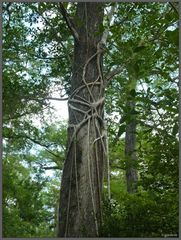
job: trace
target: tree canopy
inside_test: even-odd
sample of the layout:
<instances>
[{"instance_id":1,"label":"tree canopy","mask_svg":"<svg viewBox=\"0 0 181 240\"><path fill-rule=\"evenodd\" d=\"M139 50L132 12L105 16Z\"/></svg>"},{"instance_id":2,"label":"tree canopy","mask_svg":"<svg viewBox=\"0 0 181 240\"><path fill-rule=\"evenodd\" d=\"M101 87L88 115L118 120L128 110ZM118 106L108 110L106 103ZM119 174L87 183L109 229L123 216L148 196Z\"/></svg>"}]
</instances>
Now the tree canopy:
<instances>
[{"instance_id":1,"label":"tree canopy","mask_svg":"<svg viewBox=\"0 0 181 240\"><path fill-rule=\"evenodd\" d=\"M104 53L102 63L103 77L106 83L105 92L105 116L109 150L109 167L105 166L105 174L103 188L103 220L100 233L100 237L153 237L178 236L179 188L179 141L178 136L179 92L178 88L179 80L179 37L177 4L167 3L130 3L104 3L104 15L103 22L94 33L96 37L104 33L108 34L106 43L103 47ZM66 101L70 95L74 55L74 38L62 10L69 16L68 20L72 20L75 16L78 3L72 2L62 4L45 2L33 3L19 3L3 2L3 9L3 237L56 237L58 230L58 220L59 192L67 144L67 133L68 121L56 118L56 111L53 107L53 101ZM128 125L134 121L136 126L134 131L136 159L133 164L125 150ZM137 173L137 191L131 194L127 191L126 172L130 165ZM83 30L82 21L74 18L73 24Z\"/></svg>"}]
</instances>

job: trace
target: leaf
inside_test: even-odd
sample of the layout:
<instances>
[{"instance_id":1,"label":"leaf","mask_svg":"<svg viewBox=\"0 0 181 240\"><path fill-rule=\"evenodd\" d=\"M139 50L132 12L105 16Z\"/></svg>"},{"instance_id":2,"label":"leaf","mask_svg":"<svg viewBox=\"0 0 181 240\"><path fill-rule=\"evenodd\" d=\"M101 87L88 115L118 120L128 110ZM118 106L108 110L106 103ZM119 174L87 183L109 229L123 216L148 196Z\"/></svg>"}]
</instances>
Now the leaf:
<instances>
[{"instance_id":1,"label":"leaf","mask_svg":"<svg viewBox=\"0 0 181 240\"><path fill-rule=\"evenodd\" d=\"M175 135L178 133L179 128L178 123L175 123L174 127L173 128L172 134Z\"/></svg>"},{"instance_id":2,"label":"leaf","mask_svg":"<svg viewBox=\"0 0 181 240\"><path fill-rule=\"evenodd\" d=\"M130 91L130 95L133 97L137 96L136 95L136 93L135 89L133 89Z\"/></svg>"},{"instance_id":3,"label":"leaf","mask_svg":"<svg viewBox=\"0 0 181 240\"><path fill-rule=\"evenodd\" d=\"M122 125L119 127L118 136L120 137L126 130L126 125L124 125L126 124Z\"/></svg>"},{"instance_id":4,"label":"leaf","mask_svg":"<svg viewBox=\"0 0 181 240\"><path fill-rule=\"evenodd\" d=\"M179 46L179 31L177 27L175 30L171 31L166 31L166 35L169 40L171 40L169 41L173 43L177 46Z\"/></svg>"},{"instance_id":5,"label":"leaf","mask_svg":"<svg viewBox=\"0 0 181 240\"><path fill-rule=\"evenodd\" d=\"M139 46L133 49L135 50L132 51L136 52L139 52L145 49L147 47L144 45L140 46Z\"/></svg>"}]
</instances>

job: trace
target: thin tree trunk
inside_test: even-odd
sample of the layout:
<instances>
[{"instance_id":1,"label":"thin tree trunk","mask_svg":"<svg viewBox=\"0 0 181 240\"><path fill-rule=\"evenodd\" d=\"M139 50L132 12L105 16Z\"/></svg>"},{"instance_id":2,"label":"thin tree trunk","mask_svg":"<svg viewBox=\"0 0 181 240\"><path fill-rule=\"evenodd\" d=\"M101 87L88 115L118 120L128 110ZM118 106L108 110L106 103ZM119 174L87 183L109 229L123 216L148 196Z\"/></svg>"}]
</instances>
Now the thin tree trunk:
<instances>
[{"instance_id":1,"label":"thin tree trunk","mask_svg":"<svg viewBox=\"0 0 181 240\"><path fill-rule=\"evenodd\" d=\"M136 124L135 105L135 98L128 93L127 107L128 111L128 116L126 123L126 127L125 146L126 166L126 175L127 189L128 193L135 193L137 190L137 183L138 179L137 170L137 166L136 145Z\"/></svg>"},{"instance_id":2,"label":"thin tree trunk","mask_svg":"<svg viewBox=\"0 0 181 240\"><path fill-rule=\"evenodd\" d=\"M69 109L69 118L68 135L67 154L64 167L61 185L59 213L59 237L95 237L99 235L99 230L101 223L101 198L103 178L103 164L106 153L105 151L103 111L104 101L104 84L102 76L102 50L99 43L100 43L102 35L100 31L103 19L103 3L78 3L75 19L76 30L80 39L75 40L74 51L73 76L71 82L71 94L68 101Z\"/></svg>"}]
</instances>

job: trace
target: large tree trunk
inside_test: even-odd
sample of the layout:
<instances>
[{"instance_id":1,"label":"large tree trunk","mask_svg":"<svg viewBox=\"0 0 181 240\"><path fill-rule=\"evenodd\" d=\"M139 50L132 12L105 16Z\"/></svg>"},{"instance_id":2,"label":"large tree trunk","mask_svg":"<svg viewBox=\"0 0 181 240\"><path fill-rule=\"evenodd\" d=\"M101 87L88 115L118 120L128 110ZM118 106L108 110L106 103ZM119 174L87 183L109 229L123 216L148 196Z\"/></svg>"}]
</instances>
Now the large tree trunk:
<instances>
[{"instance_id":1,"label":"large tree trunk","mask_svg":"<svg viewBox=\"0 0 181 240\"><path fill-rule=\"evenodd\" d=\"M126 166L126 175L127 189L128 193L135 193L137 190L137 183L138 179L137 170L137 165L136 146L136 124L135 105L135 98L128 93L127 108L129 117L127 117L126 126L125 146Z\"/></svg>"},{"instance_id":2,"label":"large tree trunk","mask_svg":"<svg viewBox=\"0 0 181 240\"><path fill-rule=\"evenodd\" d=\"M102 37L100 31L103 19L103 3L78 3L75 19L76 29L80 39L75 41L74 48L74 53L73 74L71 84L71 94L69 97L69 116L68 137L67 154L64 167L61 185L59 214L59 237L94 237L98 236L101 223L101 198L103 178L103 164L105 156L104 126L103 117L104 93L104 84L102 76L102 51L99 44Z\"/></svg>"}]
</instances>

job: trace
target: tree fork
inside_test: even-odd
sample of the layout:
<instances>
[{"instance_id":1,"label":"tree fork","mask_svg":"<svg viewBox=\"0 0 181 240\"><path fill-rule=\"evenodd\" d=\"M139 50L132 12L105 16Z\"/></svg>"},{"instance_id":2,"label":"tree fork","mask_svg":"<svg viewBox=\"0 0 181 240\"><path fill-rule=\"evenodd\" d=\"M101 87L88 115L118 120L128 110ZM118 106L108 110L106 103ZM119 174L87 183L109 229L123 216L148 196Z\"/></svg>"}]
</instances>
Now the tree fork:
<instances>
[{"instance_id":1,"label":"tree fork","mask_svg":"<svg viewBox=\"0 0 181 240\"><path fill-rule=\"evenodd\" d=\"M103 51L101 48L102 33L100 31L103 20L103 4L91 2L89 3L78 3L75 18L75 29L80 39L74 39L74 54L73 73L71 83L71 92L68 103L69 107L69 123L68 130L67 153L65 161L61 185L59 213L59 224L58 237L95 237L99 235L99 231L101 224L101 200L103 177L103 164L106 157L104 135L105 131L104 126L104 91L105 85L102 74L102 59Z\"/></svg>"}]
</instances>

